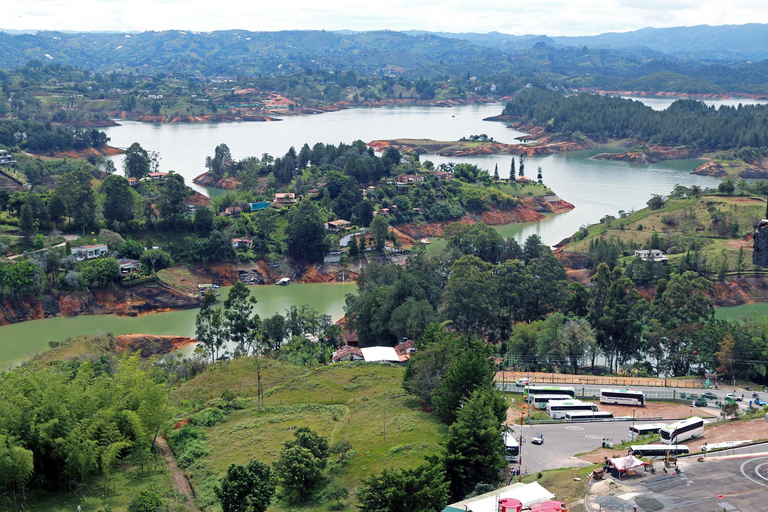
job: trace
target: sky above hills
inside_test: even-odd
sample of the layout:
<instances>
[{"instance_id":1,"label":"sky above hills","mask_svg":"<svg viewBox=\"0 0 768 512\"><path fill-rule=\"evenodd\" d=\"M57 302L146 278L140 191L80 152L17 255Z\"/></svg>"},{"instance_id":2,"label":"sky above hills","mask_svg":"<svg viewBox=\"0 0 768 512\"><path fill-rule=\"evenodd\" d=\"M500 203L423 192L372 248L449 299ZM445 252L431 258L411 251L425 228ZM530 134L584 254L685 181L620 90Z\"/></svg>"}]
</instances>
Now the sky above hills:
<instances>
[{"instance_id":1,"label":"sky above hills","mask_svg":"<svg viewBox=\"0 0 768 512\"><path fill-rule=\"evenodd\" d=\"M200 31L243 29L252 31L306 29L343 30L417 30L484 33L494 31L510 34L545 34L551 36L600 34L606 32L621 32L648 27L768 23L768 11L763 0L578 0L544 0L511 2L507 0L390 0L386 2L362 2L358 0L286 0L279 2L264 0L131 0L26 0L4 4L1 28L15 30L133 31L176 29Z\"/></svg>"}]
</instances>

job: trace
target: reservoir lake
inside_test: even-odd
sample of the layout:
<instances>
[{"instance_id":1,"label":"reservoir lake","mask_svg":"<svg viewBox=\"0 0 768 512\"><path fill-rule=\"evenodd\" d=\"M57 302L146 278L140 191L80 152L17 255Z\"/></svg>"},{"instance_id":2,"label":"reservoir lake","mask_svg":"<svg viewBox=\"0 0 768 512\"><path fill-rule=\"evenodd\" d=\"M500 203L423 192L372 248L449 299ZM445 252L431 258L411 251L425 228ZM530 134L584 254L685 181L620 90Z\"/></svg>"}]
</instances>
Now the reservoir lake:
<instances>
[{"instance_id":1,"label":"reservoir lake","mask_svg":"<svg viewBox=\"0 0 768 512\"><path fill-rule=\"evenodd\" d=\"M154 124L120 120L121 126L105 128L113 146L126 148L134 142L161 155L161 170L181 173L189 185L208 196L221 193L191 184L192 179L205 171L205 157L213 154L216 144L225 143L230 147L234 159L263 155L282 156L292 145L298 150L305 143L335 144L398 138L425 138L437 140L453 140L484 133L501 143L513 143L523 133L507 128L505 123L482 120L501 113L503 103L463 105L449 108L413 106L358 108L309 116L291 116L280 121L202 124ZM591 159L594 154L621 150L613 148L593 150L525 158L526 175L535 177L538 167L542 167L543 181L561 197L574 205L575 209L537 223L514 224L495 227L503 237L515 237L521 244L530 234L536 234L547 244L552 245L571 235L583 225L595 223L605 215L642 208L654 194L668 194L676 184L715 187L720 181L715 178L690 175L700 160L676 160L647 165ZM0 327L0 367L6 367L47 348L49 341L60 341L68 337L102 331L117 334L137 333L193 336L196 309L132 317L102 315L43 319ZM250 288L258 300L257 311L262 317L285 311L292 305L306 304L337 319L343 316L344 295L355 292L354 284L294 284L285 287L265 286ZM437 165L451 161L476 164L492 172L496 164L502 177L509 176L511 155L448 158L435 155L421 155L421 160L431 160ZM637 98L655 108L667 108L653 98ZM122 170L122 156L112 157L118 169ZM733 100L720 100L730 105ZM222 299L228 290L222 289Z\"/></svg>"}]
</instances>

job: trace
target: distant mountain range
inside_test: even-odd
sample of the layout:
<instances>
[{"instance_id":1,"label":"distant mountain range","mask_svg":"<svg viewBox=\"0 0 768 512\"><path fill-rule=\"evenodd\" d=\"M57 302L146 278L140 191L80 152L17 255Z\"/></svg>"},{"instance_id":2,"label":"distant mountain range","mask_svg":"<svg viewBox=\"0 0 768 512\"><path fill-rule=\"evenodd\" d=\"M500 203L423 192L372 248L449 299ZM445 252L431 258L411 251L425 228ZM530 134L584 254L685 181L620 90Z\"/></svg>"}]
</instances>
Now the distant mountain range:
<instances>
[{"instance_id":1,"label":"distant mountain range","mask_svg":"<svg viewBox=\"0 0 768 512\"><path fill-rule=\"evenodd\" d=\"M376 31L372 32L285 31L275 32L254 32L235 30L209 32L173 31L131 33L79 32L0 33L0 68L16 68L24 65L31 59L80 67L96 71L123 69L145 73L164 73L178 75L290 74L308 69L353 71L364 74L407 74L428 77L451 75L489 75L507 73L554 73L561 76L586 75L620 76L631 80L652 73L689 73L679 68L701 63L758 61L768 59L768 25L751 24L747 25L704 26L658 29L648 28L626 33L611 33L582 37L549 37L542 35L511 35L494 32L485 34ZM648 66L652 66L638 75L637 70Z\"/></svg>"},{"instance_id":2,"label":"distant mountain range","mask_svg":"<svg viewBox=\"0 0 768 512\"><path fill-rule=\"evenodd\" d=\"M474 33L456 33L436 32L431 34L446 38L461 39L478 45L503 51L513 51L530 48L537 43L544 43L555 46L629 50L633 52L707 61L757 61L768 59L768 24L746 24L713 26L705 25L686 27L662 28L645 28L635 31L619 33L608 33L592 36L565 36L551 37L544 35L523 35L519 36L494 32L484 34ZM412 35L428 33L419 31L405 32Z\"/></svg>"}]
</instances>

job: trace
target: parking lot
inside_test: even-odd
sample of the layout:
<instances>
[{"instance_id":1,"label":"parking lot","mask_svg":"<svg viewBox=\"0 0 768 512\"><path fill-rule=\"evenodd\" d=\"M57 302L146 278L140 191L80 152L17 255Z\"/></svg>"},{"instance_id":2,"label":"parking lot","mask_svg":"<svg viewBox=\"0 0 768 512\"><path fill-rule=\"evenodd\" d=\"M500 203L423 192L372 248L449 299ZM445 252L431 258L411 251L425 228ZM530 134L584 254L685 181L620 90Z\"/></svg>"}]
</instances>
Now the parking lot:
<instances>
[{"instance_id":1,"label":"parking lot","mask_svg":"<svg viewBox=\"0 0 768 512\"><path fill-rule=\"evenodd\" d=\"M601 495L612 494L614 498L624 501L630 511L634 506L639 511L673 509L680 512L724 511L733 512L763 512L768 509L765 504L768 491L768 446L762 445L736 451L736 455L720 457L708 457L701 463L696 457L684 458L678 464L682 471L678 474L658 472L654 475L646 473L619 481L612 479L593 483L586 500L588 510L596 511L600 510ZM643 503L650 508L643 508Z\"/></svg>"}]
</instances>

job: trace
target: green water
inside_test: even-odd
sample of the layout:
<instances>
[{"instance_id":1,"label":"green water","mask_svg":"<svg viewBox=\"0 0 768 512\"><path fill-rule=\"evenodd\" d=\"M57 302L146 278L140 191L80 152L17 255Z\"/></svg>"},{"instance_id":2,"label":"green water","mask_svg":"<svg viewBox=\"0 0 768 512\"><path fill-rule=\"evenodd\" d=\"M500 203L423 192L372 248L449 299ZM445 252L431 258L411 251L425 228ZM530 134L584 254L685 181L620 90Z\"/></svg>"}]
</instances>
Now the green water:
<instances>
[{"instance_id":1,"label":"green water","mask_svg":"<svg viewBox=\"0 0 768 512\"><path fill-rule=\"evenodd\" d=\"M715 309L715 316L717 319L732 320L747 316L763 316L768 315L768 303L753 303L730 307L719 307Z\"/></svg>"},{"instance_id":2,"label":"green water","mask_svg":"<svg viewBox=\"0 0 768 512\"><path fill-rule=\"evenodd\" d=\"M84 315L73 317L59 317L25 322L0 327L0 369L48 349L48 341L61 341L69 337L90 334L99 331L113 333L117 335L134 333L162 335L194 336L196 309L144 315L136 317L123 317L111 315ZM283 314L293 305L307 305L321 313L330 315L336 320L342 317L345 295L356 291L355 283L293 284L286 286L260 286L250 287L251 292L257 299L256 312L263 317L279 312ZM221 288L219 298L222 302L229 292L229 288Z\"/></svg>"}]
</instances>

